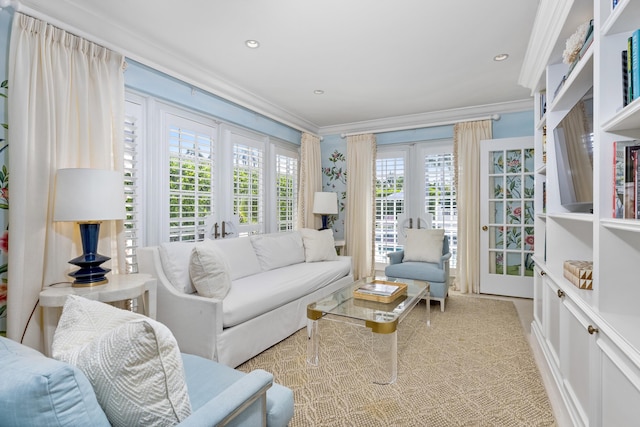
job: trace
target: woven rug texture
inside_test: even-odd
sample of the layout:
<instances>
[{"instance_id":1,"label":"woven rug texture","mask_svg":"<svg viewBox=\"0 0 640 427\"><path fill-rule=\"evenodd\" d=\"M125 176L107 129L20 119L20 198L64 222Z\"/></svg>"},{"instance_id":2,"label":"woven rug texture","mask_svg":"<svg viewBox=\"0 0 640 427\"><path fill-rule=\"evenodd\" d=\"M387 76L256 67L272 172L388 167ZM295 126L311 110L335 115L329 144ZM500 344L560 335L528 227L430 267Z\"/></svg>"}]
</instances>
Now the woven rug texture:
<instances>
[{"instance_id":1,"label":"woven rug texture","mask_svg":"<svg viewBox=\"0 0 640 427\"><path fill-rule=\"evenodd\" d=\"M431 328L425 325L425 303L421 301L398 326L398 380L390 385L373 384L372 334L369 329L351 324L320 320L320 364L317 368L306 364L307 332L303 329L238 367L243 372L259 368L273 373L275 382L290 387L294 391L295 413L289 427L306 426L556 426L549 400L513 303L508 301L453 294L448 299L445 313L440 312L439 304L431 304Z\"/></svg>"}]
</instances>

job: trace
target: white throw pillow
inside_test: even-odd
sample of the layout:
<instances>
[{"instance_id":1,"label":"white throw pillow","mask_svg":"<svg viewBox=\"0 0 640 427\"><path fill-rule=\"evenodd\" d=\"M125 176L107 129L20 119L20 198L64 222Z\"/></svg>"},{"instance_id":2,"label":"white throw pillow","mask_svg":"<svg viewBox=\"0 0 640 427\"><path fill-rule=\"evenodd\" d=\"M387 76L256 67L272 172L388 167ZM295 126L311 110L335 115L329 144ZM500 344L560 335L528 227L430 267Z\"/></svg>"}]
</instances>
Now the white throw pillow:
<instances>
[{"instance_id":1,"label":"white throw pillow","mask_svg":"<svg viewBox=\"0 0 640 427\"><path fill-rule=\"evenodd\" d=\"M179 292L191 294L196 291L192 284L189 274L189 262L192 250L195 245L193 242L166 242L159 245L159 252L164 272L171 283Z\"/></svg>"},{"instance_id":2,"label":"white throw pillow","mask_svg":"<svg viewBox=\"0 0 640 427\"><path fill-rule=\"evenodd\" d=\"M250 236L250 238L263 271L266 271L294 264L305 262L305 255L302 237L298 231L257 235Z\"/></svg>"},{"instance_id":3,"label":"white throw pillow","mask_svg":"<svg viewBox=\"0 0 640 427\"><path fill-rule=\"evenodd\" d=\"M305 253L305 262L329 261L338 259L333 236L333 232L331 229L319 230L305 228L300 230L301 236L302 234Z\"/></svg>"},{"instance_id":4,"label":"white throw pillow","mask_svg":"<svg viewBox=\"0 0 640 427\"><path fill-rule=\"evenodd\" d=\"M252 244L248 237L237 237L235 238L219 239L211 241L222 251L228 264L232 281L244 277L262 272L259 262Z\"/></svg>"},{"instance_id":5,"label":"white throw pillow","mask_svg":"<svg viewBox=\"0 0 640 427\"><path fill-rule=\"evenodd\" d=\"M181 355L174 337L166 326L147 317L71 294L67 298L52 344L53 358L75 365L86 375L93 387L97 398L109 421L114 426L144 425L149 426L175 425L188 417L191 412Z\"/></svg>"},{"instance_id":6,"label":"white throw pillow","mask_svg":"<svg viewBox=\"0 0 640 427\"><path fill-rule=\"evenodd\" d=\"M441 259L442 255L444 234L444 229L408 229L404 247L404 253L403 262L410 261L438 263Z\"/></svg>"},{"instance_id":7,"label":"white throw pillow","mask_svg":"<svg viewBox=\"0 0 640 427\"><path fill-rule=\"evenodd\" d=\"M231 287L231 281L229 267L224 256L217 246L210 240L206 240L196 245L192 250L189 268L189 273L193 284L199 295L212 298L223 299L228 293Z\"/></svg>"}]
</instances>

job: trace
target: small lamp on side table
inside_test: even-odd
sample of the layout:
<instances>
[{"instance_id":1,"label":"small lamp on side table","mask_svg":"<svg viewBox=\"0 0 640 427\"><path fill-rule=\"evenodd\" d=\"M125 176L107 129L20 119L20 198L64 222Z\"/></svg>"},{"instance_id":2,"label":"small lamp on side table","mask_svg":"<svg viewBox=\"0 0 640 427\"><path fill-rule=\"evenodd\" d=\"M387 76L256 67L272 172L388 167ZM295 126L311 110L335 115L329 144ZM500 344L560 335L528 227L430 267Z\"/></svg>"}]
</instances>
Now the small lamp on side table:
<instances>
[{"instance_id":1,"label":"small lamp on side table","mask_svg":"<svg viewBox=\"0 0 640 427\"><path fill-rule=\"evenodd\" d=\"M55 201L54 206L54 221L70 221L79 223L83 251L82 255L68 262L81 267L68 275L75 278L72 287L88 287L104 284L109 281L105 276L110 270L99 266L111 258L98 254L97 249L99 238L100 225L102 221L126 219L124 192L124 180L122 172L117 171L83 168L71 168L57 170Z\"/></svg>"},{"instance_id":2,"label":"small lamp on side table","mask_svg":"<svg viewBox=\"0 0 640 427\"><path fill-rule=\"evenodd\" d=\"M327 229L327 215L334 215L338 214L337 193L333 192L315 192L314 197L313 213L322 215L322 226L321 230Z\"/></svg>"}]
</instances>

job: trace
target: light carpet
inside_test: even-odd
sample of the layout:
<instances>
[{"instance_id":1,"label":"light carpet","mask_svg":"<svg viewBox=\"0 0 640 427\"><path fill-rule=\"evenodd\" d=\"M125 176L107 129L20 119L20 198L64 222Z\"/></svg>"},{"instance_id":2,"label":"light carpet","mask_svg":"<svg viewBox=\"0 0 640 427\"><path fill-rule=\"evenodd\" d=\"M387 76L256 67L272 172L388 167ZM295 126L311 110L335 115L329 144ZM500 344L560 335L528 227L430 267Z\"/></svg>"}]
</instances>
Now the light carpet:
<instances>
[{"instance_id":1,"label":"light carpet","mask_svg":"<svg viewBox=\"0 0 640 427\"><path fill-rule=\"evenodd\" d=\"M424 325L425 305L423 301L403 320L398 329L398 380L390 385L377 385L372 382L370 366L373 362L370 354L371 334L367 328L327 320L320 321L320 367L312 367L306 363L307 333L303 329L237 368L245 372L259 368L272 372L275 381L292 389L294 393L295 411L290 427L305 426L556 426L549 400L514 306L512 302L454 294L448 298L445 313L440 312L439 305L431 305L431 328Z\"/></svg>"}]
</instances>

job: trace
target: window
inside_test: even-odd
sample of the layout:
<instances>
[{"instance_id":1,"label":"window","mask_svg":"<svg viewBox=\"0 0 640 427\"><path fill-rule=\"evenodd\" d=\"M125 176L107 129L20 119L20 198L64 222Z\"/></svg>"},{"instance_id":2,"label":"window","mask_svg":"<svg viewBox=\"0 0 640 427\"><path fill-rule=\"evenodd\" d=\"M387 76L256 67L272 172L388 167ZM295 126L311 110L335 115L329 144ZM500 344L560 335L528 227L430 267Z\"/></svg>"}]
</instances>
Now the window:
<instances>
[{"instance_id":1,"label":"window","mask_svg":"<svg viewBox=\"0 0 640 427\"><path fill-rule=\"evenodd\" d=\"M425 227L426 213L431 215L433 228L443 228L448 237L452 256L450 263L451 269L456 267L457 241L457 210L454 183L453 142L448 140L416 143L412 145L379 146L376 164L376 200L375 261L380 269L388 262L386 253L402 249L404 242L404 229L411 227Z\"/></svg>"},{"instance_id":2,"label":"window","mask_svg":"<svg viewBox=\"0 0 640 427\"><path fill-rule=\"evenodd\" d=\"M233 214L238 217L239 227L239 235L255 234L264 232L265 227L264 208L265 201L264 192L264 144L260 141L233 133Z\"/></svg>"},{"instance_id":3,"label":"window","mask_svg":"<svg viewBox=\"0 0 640 427\"><path fill-rule=\"evenodd\" d=\"M168 183L169 205L169 241L190 241L203 240L205 233L205 217L213 213L214 188L215 142L216 128L168 113L166 113L166 119L168 138L168 160L169 178Z\"/></svg>"},{"instance_id":4,"label":"window","mask_svg":"<svg viewBox=\"0 0 640 427\"><path fill-rule=\"evenodd\" d=\"M280 149L276 149L275 161L276 177L276 227L277 231L292 231L296 222L296 207L298 195L297 189L298 179L298 159L297 152L294 152Z\"/></svg>"},{"instance_id":5,"label":"window","mask_svg":"<svg viewBox=\"0 0 640 427\"><path fill-rule=\"evenodd\" d=\"M434 228L443 228L449 239L450 249L452 256L450 262L450 268L456 268L457 242L457 215L456 194L454 184L454 164L453 153L449 152L440 152L442 153L424 154L424 176L425 188L424 211L432 215L432 224Z\"/></svg>"},{"instance_id":6,"label":"window","mask_svg":"<svg viewBox=\"0 0 640 427\"><path fill-rule=\"evenodd\" d=\"M403 153L379 153L376 163L376 211L375 246L375 263L387 263L387 252L398 250L399 242L399 227L402 227L402 219L405 205L404 201L405 157Z\"/></svg>"},{"instance_id":7,"label":"window","mask_svg":"<svg viewBox=\"0 0 640 427\"><path fill-rule=\"evenodd\" d=\"M128 95L125 104L123 165L126 218L124 222L125 256L125 268L127 273L138 273L136 250L140 243L142 235L142 217L139 186L140 180L140 166L138 160L140 152L139 142L143 126L139 126L143 116L143 106L139 99Z\"/></svg>"}]
</instances>

